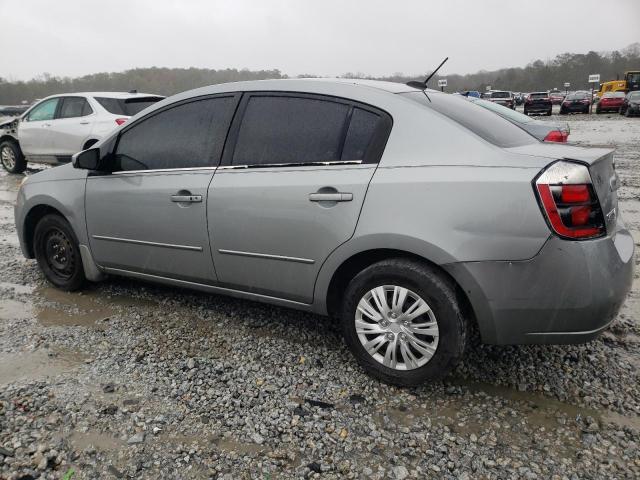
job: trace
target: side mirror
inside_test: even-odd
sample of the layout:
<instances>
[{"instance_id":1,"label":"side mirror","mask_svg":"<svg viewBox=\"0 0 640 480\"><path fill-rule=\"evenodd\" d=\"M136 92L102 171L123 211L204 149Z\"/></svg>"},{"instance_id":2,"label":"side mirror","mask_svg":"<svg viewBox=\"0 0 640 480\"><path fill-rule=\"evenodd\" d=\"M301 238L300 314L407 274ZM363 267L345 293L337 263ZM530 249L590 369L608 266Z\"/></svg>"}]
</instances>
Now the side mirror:
<instances>
[{"instance_id":1,"label":"side mirror","mask_svg":"<svg viewBox=\"0 0 640 480\"><path fill-rule=\"evenodd\" d=\"M105 170L106 163L100 154L100 148L91 148L75 154L72 158L72 163L75 168L91 170Z\"/></svg>"}]
</instances>

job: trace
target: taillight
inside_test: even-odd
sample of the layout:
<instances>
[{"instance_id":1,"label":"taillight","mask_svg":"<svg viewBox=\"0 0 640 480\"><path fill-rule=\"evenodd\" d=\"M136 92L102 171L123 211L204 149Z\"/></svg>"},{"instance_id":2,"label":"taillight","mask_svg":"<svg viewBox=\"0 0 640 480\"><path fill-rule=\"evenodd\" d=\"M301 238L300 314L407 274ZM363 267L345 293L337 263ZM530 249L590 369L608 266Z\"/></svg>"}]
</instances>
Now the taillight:
<instances>
[{"instance_id":1,"label":"taillight","mask_svg":"<svg viewBox=\"0 0 640 480\"><path fill-rule=\"evenodd\" d=\"M558 161L545 170L535 181L535 185L542 209L553 231L561 237L571 239L587 239L603 236L606 232L602 210L594 190L588 168L584 165L565 161Z\"/></svg>"},{"instance_id":2,"label":"taillight","mask_svg":"<svg viewBox=\"0 0 640 480\"><path fill-rule=\"evenodd\" d=\"M114 121L118 124L116 125L121 125L125 123L128 119L126 118L118 118Z\"/></svg>"},{"instance_id":3,"label":"taillight","mask_svg":"<svg viewBox=\"0 0 640 480\"><path fill-rule=\"evenodd\" d=\"M568 133L565 131L558 130L554 130L550 132L549 132L545 138L544 137L544 141L549 142L553 142L566 143L568 139Z\"/></svg>"}]
</instances>

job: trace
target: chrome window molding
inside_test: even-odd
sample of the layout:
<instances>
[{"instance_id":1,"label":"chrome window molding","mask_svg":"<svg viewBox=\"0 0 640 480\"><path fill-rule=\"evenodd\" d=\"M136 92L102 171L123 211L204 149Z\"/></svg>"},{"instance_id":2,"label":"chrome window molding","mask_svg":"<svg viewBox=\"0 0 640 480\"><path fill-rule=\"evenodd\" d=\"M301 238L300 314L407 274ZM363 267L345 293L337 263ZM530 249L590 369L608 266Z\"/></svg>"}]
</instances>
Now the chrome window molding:
<instances>
[{"instance_id":1,"label":"chrome window molding","mask_svg":"<svg viewBox=\"0 0 640 480\"><path fill-rule=\"evenodd\" d=\"M279 168L302 167L332 166L353 165L358 165L362 164L362 160L351 160L349 161L338 161L295 163L267 164L243 165L230 165L217 167L219 169L223 170L238 169L246 169L269 168Z\"/></svg>"},{"instance_id":2,"label":"chrome window molding","mask_svg":"<svg viewBox=\"0 0 640 480\"><path fill-rule=\"evenodd\" d=\"M218 167L211 166L206 167L196 167L174 168L155 169L139 170L125 170L112 172L112 175L139 174L142 173L161 173L170 172L203 171L214 171Z\"/></svg>"},{"instance_id":3,"label":"chrome window molding","mask_svg":"<svg viewBox=\"0 0 640 480\"><path fill-rule=\"evenodd\" d=\"M221 254L240 256L250 257L255 258L261 258L275 260L286 261L298 263L310 264L314 264L316 260L310 259L302 258L286 256L270 254L266 254L251 252L238 251L232 250L220 249L217 251Z\"/></svg>"},{"instance_id":4,"label":"chrome window molding","mask_svg":"<svg viewBox=\"0 0 640 480\"><path fill-rule=\"evenodd\" d=\"M196 251L202 252L204 248L197 246L181 245L147 241L114 237L105 236L99 235L93 235L92 238L99 240L109 241L123 243L161 247L175 249L183 250Z\"/></svg>"}]
</instances>

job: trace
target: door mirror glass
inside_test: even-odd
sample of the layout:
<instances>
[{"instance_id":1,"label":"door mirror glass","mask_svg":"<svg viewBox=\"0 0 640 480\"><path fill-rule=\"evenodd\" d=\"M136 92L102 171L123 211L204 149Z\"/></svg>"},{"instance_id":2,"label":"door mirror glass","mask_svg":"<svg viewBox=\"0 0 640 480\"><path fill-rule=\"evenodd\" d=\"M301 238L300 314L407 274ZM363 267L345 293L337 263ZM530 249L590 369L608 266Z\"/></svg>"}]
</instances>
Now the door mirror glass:
<instances>
[{"instance_id":1,"label":"door mirror glass","mask_svg":"<svg viewBox=\"0 0 640 480\"><path fill-rule=\"evenodd\" d=\"M104 163L100 156L100 148L91 148L75 154L72 158L72 163L75 168L91 170L103 170L105 161Z\"/></svg>"}]
</instances>

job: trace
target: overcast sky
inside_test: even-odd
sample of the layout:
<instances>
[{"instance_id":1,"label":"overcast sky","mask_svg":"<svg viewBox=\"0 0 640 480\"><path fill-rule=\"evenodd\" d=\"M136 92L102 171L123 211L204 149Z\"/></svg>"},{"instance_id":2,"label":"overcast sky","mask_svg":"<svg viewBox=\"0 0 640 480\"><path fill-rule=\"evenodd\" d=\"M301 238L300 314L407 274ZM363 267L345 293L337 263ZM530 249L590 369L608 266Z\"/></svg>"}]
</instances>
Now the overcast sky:
<instances>
[{"instance_id":1,"label":"overcast sky","mask_svg":"<svg viewBox=\"0 0 640 480\"><path fill-rule=\"evenodd\" d=\"M0 78L28 79L45 72L55 75L72 76L150 66L175 67L277 69L290 75L311 73L325 76L356 72L379 76L397 72L419 73L433 69L446 55L451 58L442 73L465 73L511 66L523 66L536 59L550 59L559 53L616 50L640 40L640 0L394 0L105 0L0 0Z\"/></svg>"}]
</instances>

